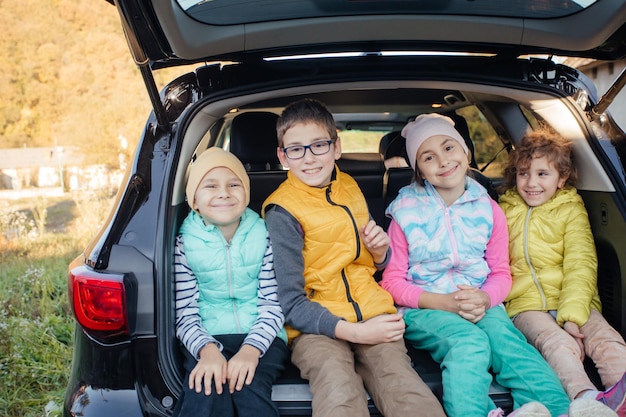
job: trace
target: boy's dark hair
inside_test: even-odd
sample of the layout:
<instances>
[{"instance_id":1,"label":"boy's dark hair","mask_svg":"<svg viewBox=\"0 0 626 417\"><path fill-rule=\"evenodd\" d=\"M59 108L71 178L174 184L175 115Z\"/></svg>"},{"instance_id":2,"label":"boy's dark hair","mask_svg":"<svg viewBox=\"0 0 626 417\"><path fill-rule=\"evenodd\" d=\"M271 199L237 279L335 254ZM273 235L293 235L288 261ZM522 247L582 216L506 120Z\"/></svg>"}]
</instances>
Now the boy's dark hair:
<instances>
[{"instance_id":1,"label":"boy's dark hair","mask_svg":"<svg viewBox=\"0 0 626 417\"><path fill-rule=\"evenodd\" d=\"M509 155L509 160L507 165L504 170L504 176L503 191L512 188L516 185L516 178L518 169L525 169L530 166L532 159L537 158L546 157L550 163L553 163L561 178L567 177L566 185L574 185L577 179L577 174L576 169L573 163L572 152L572 142L564 138L552 130L547 128L541 128L525 135L521 141Z\"/></svg>"},{"instance_id":2,"label":"boy's dark hair","mask_svg":"<svg viewBox=\"0 0 626 417\"><path fill-rule=\"evenodd\" d=\"M288 105L283 111L277 122L277 127L278 147L284 147L283 137L286 131L298 123L315 123L325 128L328 132L328 139L333 140L337 140L337 128L333 117L331 113L328 109L325 104L317 100L311 99L302 99Z\"/></svg>"}]
</instances>

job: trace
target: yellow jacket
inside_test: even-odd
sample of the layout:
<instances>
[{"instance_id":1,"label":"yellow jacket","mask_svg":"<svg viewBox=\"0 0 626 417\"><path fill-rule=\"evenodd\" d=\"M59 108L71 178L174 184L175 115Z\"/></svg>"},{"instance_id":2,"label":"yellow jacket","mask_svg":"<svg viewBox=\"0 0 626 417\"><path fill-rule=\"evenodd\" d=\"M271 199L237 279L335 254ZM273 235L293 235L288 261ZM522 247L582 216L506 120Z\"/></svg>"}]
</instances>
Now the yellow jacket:
<instances>
[{"instance_id":1,"label":"yellow jacket","mask_svg":"<svg viewBox=\"0 0 626 417\"><path fill-rule=\"evenodd\" d=\"M515 188L508 191L500 198L500 205L505 213L509 230L509 246L511 270L513 281L511 292L504 302L510 318L523 311L557 311L557 323L562 326L566 321L575 322L579 327L585 324L588 319L591 308L601 312L601 306L597 285L597 260L595 246L586 210L582 199L574 187L565 187L557 192L551 200L537 207L528 207Z\"/></svg>"},{"instance_id":2,"label":"yellow jacket","mask_svg":"<svg viewBox=\"0 0 626 417\"><path fill-rule=\"evenodd\" d=\"M351 322L358 322L386 313L395 313L396 311L391 295L379 286L372 276L376 270L373 259L361 240L358 230L368 223L370 217L367 205L362 193L354 179L336 168L336 177L328 186L321 188L311 187L303 183L289 173L286 181L265 200L262 211L269 205L278 205L290 213L301 226L303 231L304 289L309 300L323 305L334 315ZM299 334L293 329L287 328L290 341Z\"/></svg>"}]
</instances>

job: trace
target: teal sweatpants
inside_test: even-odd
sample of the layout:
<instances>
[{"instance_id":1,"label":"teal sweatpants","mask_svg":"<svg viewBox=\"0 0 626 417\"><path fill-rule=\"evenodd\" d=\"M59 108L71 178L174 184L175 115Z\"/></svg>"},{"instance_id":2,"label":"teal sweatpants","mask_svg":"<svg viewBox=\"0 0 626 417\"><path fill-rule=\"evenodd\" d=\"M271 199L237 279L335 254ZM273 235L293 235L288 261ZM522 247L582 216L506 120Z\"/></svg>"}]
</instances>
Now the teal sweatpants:
<instances>
[{"instance_id":1,"label":"teal sweatpants","mask_svg":"<svg viewBox=\"0 0 626 417\"><path fill-rule=\"evenodd\" d=\"M485 417L489 411L496 408L488 394L492 376L489 370L493 371L497 383L511 390L515 409L531 401L538 401L545 405L554 416L567 415L569 403L568 397L555 373L535 348L528 343L522 333L514 327L503 307L498 306L488 310L485 316L476 325L454 313L438 310L412 309L404 313L404 318L407 326L405 337L415 348L428 351L436 362L440 363L442 375L444 409L449 417Z\"/></svg>"}]
</instances>

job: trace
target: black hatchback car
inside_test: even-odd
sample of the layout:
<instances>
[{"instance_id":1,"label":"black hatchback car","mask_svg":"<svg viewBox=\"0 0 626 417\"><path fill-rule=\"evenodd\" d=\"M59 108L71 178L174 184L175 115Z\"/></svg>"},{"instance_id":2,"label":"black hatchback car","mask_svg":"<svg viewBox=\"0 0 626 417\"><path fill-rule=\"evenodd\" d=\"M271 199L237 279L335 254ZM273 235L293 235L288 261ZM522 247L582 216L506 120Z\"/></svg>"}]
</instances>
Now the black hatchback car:
<instances>
[{"instance_id":1,"label":"black hatchback car","mask_svg":"<svg viewBox=\"0 0 626 417\"><path fill-rule=\"evenodd\" d=\"M573 142L580 179L577 185L588 210L599 257L599 285L605 318L626 335L626 136L606 109L626 80L623 72L606 95L599 98L592 83L579 71L563 65L553 56L577 56L611 61L626 58L626 4L623 0L423 1L393 1L308 0L294 1L238 0L115 0L130 50L143 77L153 108L109 220L78 259L69 266L68 287L76 322L74 354L64 408L64 416L107 417L170 416L180 395L184 377L180 347L174 328L173 247L178 228L188 211L184 187L187 167L192 158L212 145L231 150L244 162L251 180L251 208L258 211L263 201L287 175L277 160L275 120L287 104L301 97L317 98L329 106L337 123L344 153L337 164L355 177L367 199L373 218L386 227L384 208L412 177L396 140L403 125L421 113L437 112L454 117L474 152L473 167L483 175L487 186L496 189L507 154L527 130L545 123ZM310 397L307 382L291 366L274 386L273 397L283 415L311 415ZM411 350L414 367L437 395L441 394L441 369L425 354ZM193 70L171 81L161 92L156 89L152 71L168 67L194 64ZM494 383L490 395L504 410L512 407L509 394Z\"/></svg>"}]
</instances>

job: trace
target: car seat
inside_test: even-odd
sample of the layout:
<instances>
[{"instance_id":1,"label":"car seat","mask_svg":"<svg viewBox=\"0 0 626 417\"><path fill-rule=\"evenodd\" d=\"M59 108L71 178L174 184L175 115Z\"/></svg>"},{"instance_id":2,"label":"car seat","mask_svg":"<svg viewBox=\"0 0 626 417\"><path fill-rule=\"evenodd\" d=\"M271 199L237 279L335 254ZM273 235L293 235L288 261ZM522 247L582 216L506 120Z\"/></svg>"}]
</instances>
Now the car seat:
<instances>
[{"instance_id":1,"label":"car seat","mask_svg":"<svg viewBox=\"0 0 626 417\"><path fill-rule=\"evenodd\" d=\"M271 112L247 112L240 114L233 118L230 130L230 151L240 159L247 171L259 171L278 170L282 169L277 154L278 143L276 129L276 122L279 116Z\"/></svg>"},{"instance_id":2,"label":"car seat","mask_svg":"<svg viewBox=\"0 0 626 417\"><path fill-rule=\"evenodd\" d=\"M270 112L247 112L237 115L232 121L230 132L230 151L241 160L248 173L250 180L250 200L249 207L259 213L264 201L287 177L287 171L283 169L277 155L278 143L276 129L277 114Z\"/></svg>"}]
</instances>

